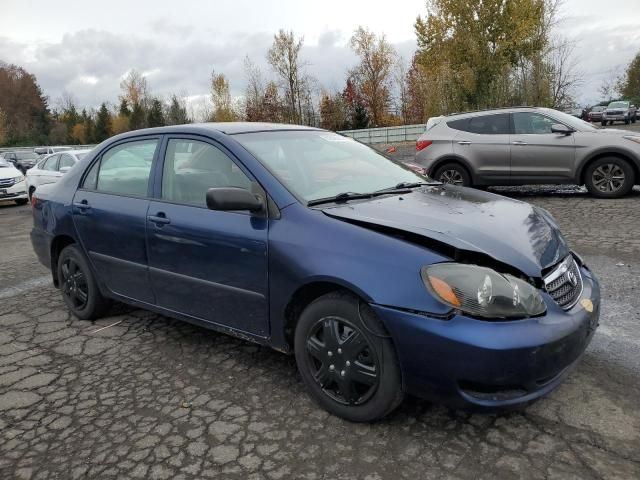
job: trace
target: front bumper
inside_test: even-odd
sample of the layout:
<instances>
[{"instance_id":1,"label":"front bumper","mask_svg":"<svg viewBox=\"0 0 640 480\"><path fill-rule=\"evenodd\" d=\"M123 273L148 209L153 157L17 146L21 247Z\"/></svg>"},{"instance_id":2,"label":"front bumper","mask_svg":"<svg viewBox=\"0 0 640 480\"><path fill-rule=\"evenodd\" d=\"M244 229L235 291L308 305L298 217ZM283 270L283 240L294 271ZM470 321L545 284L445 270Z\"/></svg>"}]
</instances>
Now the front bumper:
<instances>
[{"instance_id":1,"label":"front bumper","mask_svg":"<svg viewBox=\"0 0 640 480\"><path fill-rule=\"evenodd\" d=\"M8 188L0 187L0 201L7 200L28 199L26 188L26 184L24 180L19 182Z\"/></svg>"},{"instance_id":2,"label":"front bumper","mask_svg":"<svg viewBox=\"0 0 640 480\"><path fill-rule=\"evenodd\" d=\"M448 321L377 305L371 306L384 322L391 335L397 350L403 376L403 387L408 393L445 403L454 407L502 408L526 404L547 394L559 385L582 355L591 340L599 321L600 293L597 280L587 269L582 268L584 287L581 298L592 300L593 312L586 311L580 301L568 311L562 310L548 295L544 294L548 309L545 316L523 320L491 322L458 315Z\"/></svg>"},{"instance_id":3,"label":"front bumper","mask_svg":"<svg viewBox=\"0 0 640 480\"><path fill-rule=\"evenodd\" d=\"M611 121L624 121L631 117L628 115L612 115L608 114L602 116L602 120Z\"/></svg>"}]
</instances>

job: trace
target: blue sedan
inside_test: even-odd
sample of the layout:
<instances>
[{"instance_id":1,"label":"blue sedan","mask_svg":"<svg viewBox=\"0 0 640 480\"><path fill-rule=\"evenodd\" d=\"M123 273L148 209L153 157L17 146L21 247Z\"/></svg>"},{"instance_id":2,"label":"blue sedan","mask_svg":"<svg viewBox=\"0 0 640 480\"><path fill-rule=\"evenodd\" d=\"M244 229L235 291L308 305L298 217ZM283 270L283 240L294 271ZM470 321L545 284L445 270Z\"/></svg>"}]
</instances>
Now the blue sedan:
<instances>
[{"instance_id":1,"label":"blue sedan","mask_svg":"<svg viewBox=\"0 0 640 480\"><path fill-rule=\"evenodd\" d=\"M104 141L68 172L58 184L41 186L32 199L34 223L31 239L40 261L47 266L70 311L79 319L93 319L105 314L113 300L154 311L294 354L302 379L312 397L329 412L352 421L371 421L390 413L408 392L455 406L501 408L527 404L556 388L583 354L598 324L600 297L598 281L579 256L572 252L548 211L493 194L435 182L353 140L321 129L258 123L221 123L167 127L129 132Z\"/></svg>"}]
</instances>

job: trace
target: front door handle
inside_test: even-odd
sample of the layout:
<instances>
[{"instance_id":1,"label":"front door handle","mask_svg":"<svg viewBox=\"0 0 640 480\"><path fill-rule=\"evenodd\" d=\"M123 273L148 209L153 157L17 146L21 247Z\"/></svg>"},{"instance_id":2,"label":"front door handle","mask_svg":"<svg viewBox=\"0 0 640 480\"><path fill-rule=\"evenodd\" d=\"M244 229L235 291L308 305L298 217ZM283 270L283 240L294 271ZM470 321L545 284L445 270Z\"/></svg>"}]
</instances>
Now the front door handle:
<instances>
[{"instance_id":1,"label":"front door handle","mask_svg":"<svg viewBox=\"0 0 640 480\"><path fill-rule=\"evenodd\" d=\"M170 221L163 212L159 212L158 214L154 215L149 215L147 218L149 221L156 224L156 226L160 226L168 224L170 224Z\"/></svg>"},{"instance_id":2,"label":"front door handle","mask_svg":"<svg viewBox=\"0 0 640 480\"><path fill-rule=\"evenodd\" d=\"M526 142L520 141L516 141L512 142L512 145L519 146L526 146L527 144Z\"/></svg>"},{"instance_id":3,"label":"front door handle","mask_svg":"<svg viewBox=\"0 0 640 480\"><path fill-rule=\"evenodd\" d=\"M460 145L471 145L472 142L470 141L458 141L457 143Z\"/></svg>"}]
</instances>

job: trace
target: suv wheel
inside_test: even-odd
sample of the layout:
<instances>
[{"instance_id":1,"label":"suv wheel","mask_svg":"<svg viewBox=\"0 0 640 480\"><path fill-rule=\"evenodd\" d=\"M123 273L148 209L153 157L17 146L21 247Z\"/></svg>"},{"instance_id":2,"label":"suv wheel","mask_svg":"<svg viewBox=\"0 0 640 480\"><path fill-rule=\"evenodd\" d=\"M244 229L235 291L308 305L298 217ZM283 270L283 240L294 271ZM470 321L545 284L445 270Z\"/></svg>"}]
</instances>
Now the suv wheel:
<instances>
[{"instance_id":1,"label":"suv wheel","mask_svg":"<svg viewBox=\"0 0 640 480\"><path fill-rule=\"evenodd\" d=\"M471 178L465 167L462 166L456 163L449 163L438 168L434 176L434 178L442 183L468 187L471 186Z\"/></svg>"},{"instance_id":2,"label":"suv wheel","mask_svg":"<svg viewBox=\"0 0 640 480\"><path fill-rule=\"evenodd\" d=\"M104 314L109 307L110 302L102 296L95 279L82 252L77 246L72 244L64 248L58 258L57 275L64 302L72 313L80 319L86 320L98 318Z\"/></svg>"},{"instance_id":3,"label":"suv wheel","mask_svg":"<svg viewBox=\"0 0 640 480\"><path fill-rule=\"evenodd\" d=\"M605 120L601 120L601 126L603 126L603 127L607 125L607 121Z\"/></svg>"},{"instance_id":4,"label":"suv wheel","mask_svg":"<svg viewBox=\"0 0 640 480\"><path fill-rule=\"evenodd\" d=\"M596 160L588 166L585 173L586 186L592 195L603 198L615 198L623 196L629 193L635 182L633 169L628 162L622 159L614 157L607 157Z\"/></svg>"},{"instance_id":5,"label":"suv wheel","mask_svg":"<svg viewBox=\"0 0 640 480\"><path fill-rule=\"evenodd\" d=\"M401 375L395 350L389 336L379 320L368 306L355 297L346 293L334 292L320 297L305 308L296 327L294 345L296 362L302 378L313 399L322 407L331 413L350 421L367 422L384 417L399 405L403 397Z\"/></svg>"},{"instance_id":6,"label":"suv wheel","mask_svg":"<svg viewBox=\"0 0 640 480\"><path fill-rule=\"evenodd\" d=\"M631 124L630 123L630 117L628 116L626 117L625 118L624 123L627 125Z\"/></svg>"}]
</instances>

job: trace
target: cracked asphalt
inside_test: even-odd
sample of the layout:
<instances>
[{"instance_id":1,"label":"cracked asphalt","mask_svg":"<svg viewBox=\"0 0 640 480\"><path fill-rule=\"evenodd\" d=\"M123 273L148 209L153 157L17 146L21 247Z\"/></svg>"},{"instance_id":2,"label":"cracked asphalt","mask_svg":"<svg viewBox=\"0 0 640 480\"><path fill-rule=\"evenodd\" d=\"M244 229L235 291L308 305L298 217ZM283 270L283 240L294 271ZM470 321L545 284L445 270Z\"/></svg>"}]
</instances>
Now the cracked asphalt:
<instances>
[{"instance_id":1,"label":"cracked asphalt","mask_svg":"<svg viewBox=\"0 0 640 480\"><path fill-rule=\"evenodd\" d=\"M292 357L146 311L116 305L108 317L95 322L82 321L70 316L32 251L28 236L31 225L30 208L0 203L0 479L148 478L157 479L227 478L232 479L415 479L430 478L633 479L640 478L640 221L640 189L622 200L595 200L578 188L537 187L522 189L497 189L502 193L543 206L553 213L573 247L583 256L602 281L603 299L601 325L580 364L558 390L523 411L497 414L470 414L409 397L390 417L374 424L354 425L327 414L307 398Z\"/></svg>"}]
</instances>

